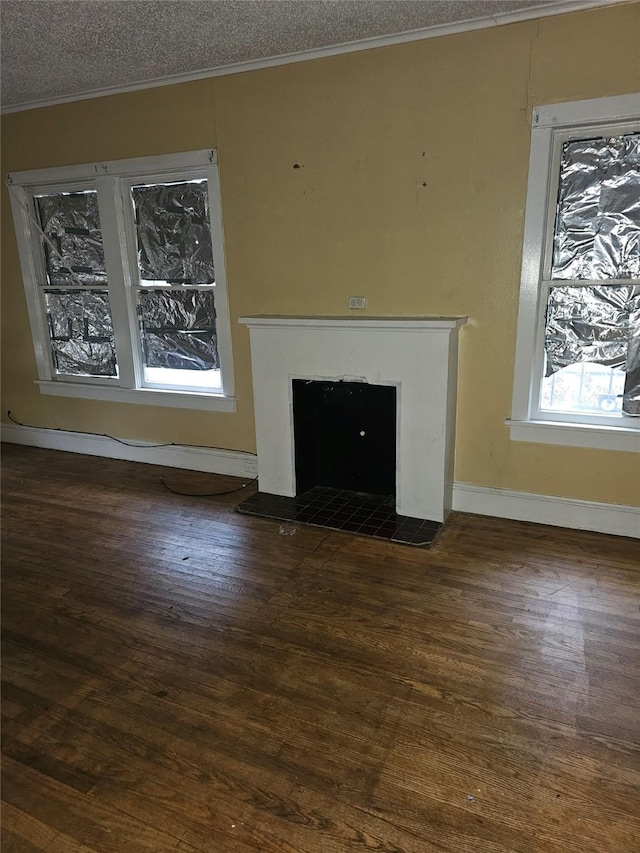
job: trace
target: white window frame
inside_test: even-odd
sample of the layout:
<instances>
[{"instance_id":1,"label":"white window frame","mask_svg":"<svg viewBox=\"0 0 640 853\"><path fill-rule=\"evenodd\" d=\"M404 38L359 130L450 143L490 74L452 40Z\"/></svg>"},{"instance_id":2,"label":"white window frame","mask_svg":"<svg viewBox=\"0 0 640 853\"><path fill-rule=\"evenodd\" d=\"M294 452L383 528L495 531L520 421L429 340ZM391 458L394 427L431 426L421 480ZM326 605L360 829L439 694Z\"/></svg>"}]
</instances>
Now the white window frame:
<instances>
[{"instance_id":1,"label":"white window frame","mask_svg":"<svg viewBox=\"0 0 640 853\"><path fill-rule=\"evenodd\" d=\"M40 393L70 397L229 412L235 411L234 381L229 310L226 281L222 216L216 150L208 150L11 173L7 181L10 196L36 360ZM138 343L139 333L132 284L137 273L136 240L129 194L132 184L191 179L205 177L208 183L210 224L215 270L216 331L222 386L210 391L171 388L145 382ZM34 194L68 192L74 189L97 189L108 286L118 361L118 377L88 377L56 374L53 367L42 284L45 279L41 236L35 220Z\"/></svg>"},{"instance_id":2,"label":"white window frame","mask_svg":"<svg viewBox=\"0 0 640 853\"><path fill-rule=\"evenodd\" d=\"M550 267L562 144L568 140L584 138L605 128L618 134L640 129L640 94L627 95L541 106L533 109L531 141L523 249L511 418L506 420L512 440L550 444L620 450L640 450L640 419L628 417L621 425L619 418L559 413L539 409L540 386L542 378L545 314L550 283L547 271ZM622 279L609 283L624 284L631 281ZM585 281L584 285L604 283Z\"/></svg>"}]
</instances>

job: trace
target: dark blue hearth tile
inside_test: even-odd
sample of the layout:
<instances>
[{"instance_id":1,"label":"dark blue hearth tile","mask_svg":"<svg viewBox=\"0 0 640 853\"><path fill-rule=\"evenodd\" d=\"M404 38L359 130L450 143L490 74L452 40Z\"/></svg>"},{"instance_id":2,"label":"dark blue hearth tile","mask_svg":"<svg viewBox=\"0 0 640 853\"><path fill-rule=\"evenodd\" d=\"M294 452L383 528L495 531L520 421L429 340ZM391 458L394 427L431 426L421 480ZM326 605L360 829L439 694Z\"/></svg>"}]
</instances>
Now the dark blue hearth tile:
<instances>
[{"instance_id":1,"label":"dark blue hearth tile","mask_svg":"<svg viewBox=\"0 0 640 853\"><path fill-rule=\"evenodd\" d=\"M373 536L378 532L379 526L377 525L362 525L358 528L358 532Z\"/></svg>"},{"instance_id":2,"label":"dark blue hearth tile","mask_svg":"<svg viewBox=\"0 0 640 853\"><path fill-rule=\"evenodd\" d=\"M409 531L415 531L424 525L425 521L422 519L412 518L408 517L398 516L399 525L402 530Z\"/></svg>"},{"instance_id":3,"label":"dark blue hearth tile","mask_svg":"<svg viewBox=\"0 0 640 853\"><path fill-rule=\"evenodd\" d=\"M339 506L333 514L335 518L341 518L344 522L353 515L352 510L348 509L344 509L343 507Z\"/></svg>"},{"instance_id":4,"label":"dark blue hearth tile","mask_svg":"<svg viewBox=\"0 0 640 853\"><path fill-rule=\"evenodd\" d=\"M390 520L382 523L378 529L378 535L386 537L391 537L398 531L398 527L396 523Z\"/></svg>"},{"instance_id":5,"label":"dark blue hearth tile","mask_svg":"<svg viewBox=\"0 0 640 853\"><path fill-rule=\"evenodd\" d=\"M343 526L345 522L333 516L321 524L321 526L332 529L340 530L344 529Z\"/></svg>"},{"instance_id":6,"label":"dark blue hearth tile","mask_svg":"<svg viewBox=\"0 0 640 853\"><path fill-rule=\"evenodd\" d=\"M347 521L341 524L340 529L349 532L355 532L359 531L360 526L357 522Z\"/></svg>"},{"instance_id":7,"label":"dark blue hearth tile","mask_svg":"<svg viewBox=\"0 0 640 853\"><path fill-rule=\"evenodd\" d=\"M359 520L362 522L372 517L372 512L364 508L358 508L352 512L352 517L355 520Z\"/></svg>"},{"instance_id":8,"label":"dark blue hearth tile","mask_svg":"<svg viewBox=\"0 0 640 853\"><path fill-rule=\"evenodd\" d=\"M321 526L324 525L333 518L333 513L326 512L322 510L314 514L314 519L313 523Z\"/></svg>"},{"instance_id":9,"label":"dark blue hearth tile","mask_svg":"<svg viewBox=\"0 0 640 853\"><path fill-rule=\"evenodd\" d=\"M441 525L435 522L397 515L389 498L318 486L301 495L292 498L258 492L241 503L237 508L240 513L286 521L292 521L369 536L408 545L420 545L429 544L441 529Z\"/></svg>"},{"instance_id":10,"label":"dark blue hearth tile","mask_svg":"<svg viewBox=\"0 0 640 853\"><path fill-rule=\"evenodd\" d=\"M371 515L369 519L369 523L376 523L381 524L386 522L393 518L395 514L387 512L380 512L376 511Z\"/></svg>"},{"instance_id":11,"label":"dark blue hearth tile","mask_svg":"<svg viewBox=\"0 0 640 853\"><path fill-rule=\"evenodd\" d=\"M395 541L404 542L412 542L414 537L414 533L413 532L399 530L393 535L392 539Z\"/></svg>"},{"instance_id":12,"label":"dark blue hearth tile","mask_svg":"<svg viewBox=\"0 0 640 853\"><path fill-rule=\"evenodd\" d=\"M380 528L374 535L376 539L377 538L383 539L389 541L393 540L393 533L389 531L386 531Z\"/></svg>"},{"instance_id":13,"label":"dark blue hearth tile","mask_svg":"<svg viewBox=\"0 0 640 853\"><path fill-rule=\"evenodd\" d=\"M287 521L293 519L296 513L295 508L290 507L288 508L282 508L276 517Z\"/></svg>"}]
</instances>

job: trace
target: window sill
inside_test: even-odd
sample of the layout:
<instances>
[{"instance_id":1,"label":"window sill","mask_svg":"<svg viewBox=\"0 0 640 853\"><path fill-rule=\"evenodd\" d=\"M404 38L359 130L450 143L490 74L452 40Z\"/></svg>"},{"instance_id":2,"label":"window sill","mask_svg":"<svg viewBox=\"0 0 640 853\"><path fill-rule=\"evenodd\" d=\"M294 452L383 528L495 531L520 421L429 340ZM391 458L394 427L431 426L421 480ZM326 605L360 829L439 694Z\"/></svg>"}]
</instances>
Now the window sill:
<instances>
[{"instance_id":1,"label":"window sill","mask_svg":"<svg viewBox=\"0 0 640 853\"><path fill-rule=\"evenodd\" d=\"M119 387L66 382L38 381L41 394L116 402L120 402L176 408L185 408L224 412L236 412L236 398L217 394L148 389L125 389Z\"/></svg>"},{"instance_id":2,"label":"window sill","mask_svg":"<svg viewBox=\"0 0 640 853\"><path fill-rule=\"evenodd\" d=\"M631 452L640 452L640 430L635 428L621 427L609 427L581 424L535 420L523 421L508 419L504 422L509 426L511 439L517 441L568 446Z\"/></svg>"}]
</instances>

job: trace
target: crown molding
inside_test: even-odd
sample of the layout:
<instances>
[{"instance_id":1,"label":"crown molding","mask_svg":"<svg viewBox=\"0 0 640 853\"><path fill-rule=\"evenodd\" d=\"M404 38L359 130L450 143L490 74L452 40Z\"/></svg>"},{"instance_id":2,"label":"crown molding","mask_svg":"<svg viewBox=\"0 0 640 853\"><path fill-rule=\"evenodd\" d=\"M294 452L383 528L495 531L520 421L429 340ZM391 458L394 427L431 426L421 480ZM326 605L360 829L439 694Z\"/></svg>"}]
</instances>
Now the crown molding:
<instances>
[{"instance_id":1,"label":"crown molding","mask_svg":"<svg viewBox=\"0 0 640 853\"><path fill-rule=\"evenodd\" d=\"M563 14L632 2L629 0L560 0L548 6L512 12L449 24L445 24L389 35L368 38L346 43L260 59L244 61L208 69L102 88L66 96L49 98L2 107L1 114L8 114L90 99L230 75L362 51L382 47L435 38Z\"/></svg>"}]
</instances>

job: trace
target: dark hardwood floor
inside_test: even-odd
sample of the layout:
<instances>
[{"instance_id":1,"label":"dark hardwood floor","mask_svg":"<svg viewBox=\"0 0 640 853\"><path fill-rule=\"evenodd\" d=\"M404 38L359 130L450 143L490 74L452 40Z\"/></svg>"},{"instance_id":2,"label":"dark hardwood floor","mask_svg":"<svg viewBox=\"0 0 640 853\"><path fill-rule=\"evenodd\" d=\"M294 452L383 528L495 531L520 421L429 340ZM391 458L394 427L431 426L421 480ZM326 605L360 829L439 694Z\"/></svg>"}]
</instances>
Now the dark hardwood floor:
<instances>
[{"instance_id":1,"label":"dark hardwood floor","mask_svg":"<svg viewBox=\"0 0 640 853\"><path fill-rule=\"evenodd\" d=\"M181 490L217 491L238 483L233 479L5 444L3 471L3 852L264 853L443 853L632 853L640 848L639 650L640 552L638 541L465 515L452 516L434 548L424 550L301 525L293 535L280 535L280 523L236 514L233 508L247 493L215 498L180 497L164 490L158 477Z\"/></svg>"}]
</instances>

